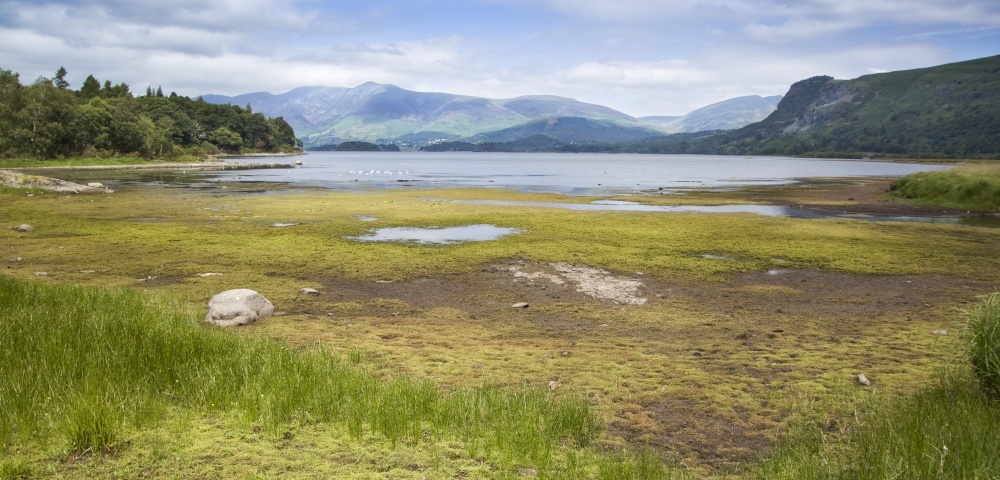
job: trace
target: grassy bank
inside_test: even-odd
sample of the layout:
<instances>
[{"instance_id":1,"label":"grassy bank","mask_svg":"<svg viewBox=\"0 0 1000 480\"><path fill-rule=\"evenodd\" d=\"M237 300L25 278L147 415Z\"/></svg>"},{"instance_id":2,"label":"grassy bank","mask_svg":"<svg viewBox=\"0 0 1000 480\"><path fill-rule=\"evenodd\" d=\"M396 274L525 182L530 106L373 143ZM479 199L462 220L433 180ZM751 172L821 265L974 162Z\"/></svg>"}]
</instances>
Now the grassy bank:
<instances>
[{"instance_id":1,"label":"grassy bank","mask_svg":"<svg viewBox=\"0 0 1000 480\"><path fill-rule=\"evenodd\" d=\"M64 288L66 283L129 292L142 300L169 298L168 316L152 323L186 325L179 334L161 333L180 349L175 362L129 359L151 372L166 372L168 382L190 377L195 384L175 389L153 377L122 375L121 397L148 400L101 402L96 369L116 370L76 352L69 356L93 369L65 365L84 393L48 408L72 418L72 405L110 405L113 429L96 426L89 431L116 431L113 437L77 435L63 419L45 426L44 409L37 410L39 424L14 422L7 448L39 477L54 471L69 477L127 475L150 469L162 477L278 475L285 471L346 478L528 477L534 470L546 477L610 478L666 476L661 459L682 460L695 475L725 477L769 450L788 427L799 398L824 399L858 386L850 379L861 371L876 381L878 391L893 395L911 394L936 378L939 365L956 349L955 337L931 334L955 322L955 311L1000 282L995 230L958 225L774 218L747 214L665 214L642 212L585 212L533 207L502 207L462 203L469 198L530 201L562 199L500 191L447 190L337 192L267 191L255 184L214 184L195 188L123 188L106 195L4 193L0 225L32 224L31 233L0 229L0 262L11 281ZM514 428L434 423L447 405L454 400L483 406L516 401L542 405L581 399L603 427L581 437L568 433L530 438L517 432L529 422L504 418ZM381 393L383 385L415 385L414 424L349 419L351 413L391 408L347 399L333 406L317 403L311 393L346 395L310 380L332 369L361 372L351 381ZM239 348L186 338L208 332L196 318L213 293L240 286L259 290L276 305L279 315L221 336ZM380 227L459 226L487 223L522 231L494 241L441 246L350 241ZM584 295L575 283L548 281L556 262L603 269L616 280L640 281L644 305L624 305ZM218 370L182 353L199 349L223 352L203 355L224 364L252 358L251 366ZM116 352L174 348L147 340L130 340L114 347ZM501 447L494 435L531 439L528 447ZM259 389L271 383L296 394L294 400ZM107 418L97 407L82 409L84 417ZM298 295L299 287L315 287L320 295ZM557 415L541 405L538 415ZM733 202L730 192L715 201ZM498 400L476 400L487 393Z\"/></svg>"},{"instance_id":2,"label":"grassy bank","mask_svg":"<svg viewBox=\"0 0 1000 480\"><path fill-rule=\"evenodd\" d=\"M546 477L567 478L594 476L617 479L617 473L651 463L643 456L604 457L587 448L603 426L586 400L574 395L559 396L534 388L508 389L488 386L443 390L429 382L396 375L379 375L321 348L296 352L274 342L248 339L198 325L192 314L177 313L177 305L155 304L137 292L42 284L0 276L0 407L5 413L0 424L5 470L40 476L54 466L35 462L52 448L66 456L97 455L127 458L143 446L146 435L168 427L178 408L202 416L218 416L249 433L256 429L285 435L296 426L332 423L359 442L372 435L391 445L458 445L463 458L483 461L493 477L531 468ZM445 472L456 467L443 460ZM657 459L654 471L665 472ZM613 476L597 475L603 469ZM308 470L295 473L309 477Z\"/></svg>"},{"instance_id":3,"label":"grassy bank","mask_svg":"<svg viewBox=\"0 0 1000 480\"><path fill-rule=\"evenodd\" d=\"M1000 212L1000 163L982 163L938 172L925 172L908 175L897 180L892 185L893 195L899 198L907 199L919 204L939 206L948 208L981 212Z\"/></svg>"}]
</instances>

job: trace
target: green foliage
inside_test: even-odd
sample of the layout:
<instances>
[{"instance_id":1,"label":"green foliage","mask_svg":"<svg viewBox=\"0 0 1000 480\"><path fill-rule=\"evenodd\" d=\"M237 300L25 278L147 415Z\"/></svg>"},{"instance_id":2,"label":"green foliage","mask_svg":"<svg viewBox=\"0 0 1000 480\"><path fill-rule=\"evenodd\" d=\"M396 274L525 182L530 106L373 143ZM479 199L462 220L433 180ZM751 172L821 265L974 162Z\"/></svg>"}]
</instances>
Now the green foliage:
<instances>
[{"instance_id":1,"label":"green foliage","mask_svg":"<svg viewBox=\"0 0 1000 480\"><path fill-rule=\"evenodd\" d=\"M372 143L359 141L347 141L349 142L344 142L338 145L336 149L338 151L379 151L380 149L378 145Z\"/></svg>"},{"instance_id":2,"label":"green foliage","mask_svg":"<svg viewBox=\"0 0 1000 480\"><path fill-rule=\"evenodd\" d=\"M970 317L968 333L968 358L979 384L983 390L997 400L1000 400L1000 294L993 294L973 310Z\"/></svg>"},{"instance_id":3,"label":"green foliage","mask_svg":"<svg viewBox=\"0 0 1000 480\"><path fill-rule=\"evenodd\" d=\"M505 389L488 386L443 392L431 383L400 376L383 377L323 350L297 352L276 343L252 340L199 326L191 316L173 313L164 306L152 307L139 292L38 284L0 276L0 411L0 450L58 433L72 452L107 450L121 443L123 427L153 424L167 405L232 413L248 424L271 430L294 420L343 423L356 437L371 432L397 443L413 444L442 437L465 442L471 450L501 464L545 463L561 443L586 447L601 429L601 421L583 397L561 396L537 388Z\"/></svg>"},{"instance_id":4,"label":"green foliage","mask_svg":"<svg viewBox=\"0 0 1000 480\"><path fill-rule=\"evenodd\" d=\"M925 172L908 175L894 181L891 188L896 197L913 200L918 203L979 212L1000 212L1000 165L985 164L936 172Z\"/></svg>"},{"instance_id":5,"label":"green foliage","mask_svg":"<svg viewBox=\"0 0 1000 480\"><path fill-rule=\"evenodd\" d=\"M87 77L78 91L72 92L64 78L66 71L61 67L52 80L43 78L28 86L21 85L17 73L0 69L0 157L10 158L27 156L46 159L83 155L92 152L104 155L138 154L146 158L170 157L180 151L208 143L213 148L236 153L246 151L293 151L300 145L291 126L281 118L269 119L248 109L226 105L214 105L174 95L165 98L161 88L147 90L147 96L134 98L127 84L112 85L109 80L102 85L92 75Z\"/></svg>"}]
</instances>

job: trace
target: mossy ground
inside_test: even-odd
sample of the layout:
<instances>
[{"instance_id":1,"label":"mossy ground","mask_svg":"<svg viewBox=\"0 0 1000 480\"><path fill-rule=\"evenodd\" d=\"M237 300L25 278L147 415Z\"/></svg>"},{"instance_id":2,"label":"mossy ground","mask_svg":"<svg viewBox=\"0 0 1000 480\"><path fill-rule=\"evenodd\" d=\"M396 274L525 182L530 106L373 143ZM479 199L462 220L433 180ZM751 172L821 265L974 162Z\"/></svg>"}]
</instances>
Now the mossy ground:
<instances>
[{"instance_id":1,"label":"mossy ground","mask_svg":"<svg viewBox=\"0 0 1000 480\"><path fill-rule=\"evenodd\" d=\"M774 218L752 215L574 211L543 208L461 204L469 197L550 202L554 196L475 190L344 192L314 191L263 192L244 185L218 185L205 189L125 188L111 195L3 194L0 225L33 224L34 232L0 231L0 258L8 275L44 281L131 287L167 294L201 310L211 295L230 288L253 288L271 299L280 314L232 334L272 337L303 348L321 343L335 351L357 355L376 368L427 378L447 387L487 383L554 385L558 392L585 393L604 415L609 429L602 440L606 448L648 446L704 475L732 472L768 451L792 414L808 414L814 403L852 387L852 376L864 372L883 392L906 392L918 388L959 349L953 335L933 335L932 331L952 328L960 308L1000 285L1000 243L995 229L932 224ZM174 476L276 476L278 467L223 453L247 442L287 470L337 476L416 478L429 470L433 477L489 476L488 467L443 445L429 450L384 447L376 440L358 443L309 425L288 440L260 438L225 419L194 417L164 424L183 431L142 432L115 455L59 461L46 452L31 452L28 456L59 476L141 476L151 470ZM646 305L619 305L585 296L572 286L512 277L509 265L541 271L556 261L584 265L642 281ZM524 232L493 241L444 246L362 243L346 239L380 227L484 224L516 228ZM739 191L675 196L668 201L727 203L739 200ZM746 191L747 196L798 203L806 192ZM301 286L320 290L318 297L298 294ZM406 465L434 465L437 470L407 469ZM665 195L636 200L667 202ZM525 300L527 309L510 308Z\"/></svg>"}]
</instances>

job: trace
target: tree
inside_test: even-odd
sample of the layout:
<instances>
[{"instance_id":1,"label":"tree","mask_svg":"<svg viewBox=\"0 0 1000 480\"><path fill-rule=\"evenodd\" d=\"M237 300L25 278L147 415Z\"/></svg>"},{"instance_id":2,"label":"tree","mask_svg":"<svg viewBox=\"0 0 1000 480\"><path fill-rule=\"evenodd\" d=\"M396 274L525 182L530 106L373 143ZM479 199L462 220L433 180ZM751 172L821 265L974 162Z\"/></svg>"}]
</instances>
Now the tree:
<instances>
[{"instance_id":1,"label":"tree","mask_svg":"<svg viewBox=\"0 0 1000 480\"><path fill-rule=\"evenodd\" d=\"M78 93L81 98L88 100L97 96L100 95L101 89L99 81L92 75L89 75L84 81Z\"/></svg>"},{"instance_id":2,"label":"tree","mask_svg":"<svg viewBox=\"0 0 1000 480\"><path fill-rule=\"evenodd\" d=\"M208 135L208 141L221 149L234 152L239 150L243 143L243 140L239 134L223 126L218 128Z\"/></svg>"},{"instance_id":3,"label":"tree","mask_svg":"<svg viewBox=\"0 0 1000 480\"><path fill-rule=\"evenodd\" d=\"M68 72L65 68L61 66L55 73L54 83L55 87L63 90L68 89L69 83L64 79Z\"/></svg>"},{"instance_id":4,"label":"tree","mask_svg":"<svg viewBox=\"0 0 1000 480\"><path fill-rule=\"evenodd\" d=\"M24 107L23 98L23 87L20 83L18 74L8 70L0 69L0 156L16 155L18 149L15 140L14 132L17 126L16 118Z\"/></svg>"}]
</instances>

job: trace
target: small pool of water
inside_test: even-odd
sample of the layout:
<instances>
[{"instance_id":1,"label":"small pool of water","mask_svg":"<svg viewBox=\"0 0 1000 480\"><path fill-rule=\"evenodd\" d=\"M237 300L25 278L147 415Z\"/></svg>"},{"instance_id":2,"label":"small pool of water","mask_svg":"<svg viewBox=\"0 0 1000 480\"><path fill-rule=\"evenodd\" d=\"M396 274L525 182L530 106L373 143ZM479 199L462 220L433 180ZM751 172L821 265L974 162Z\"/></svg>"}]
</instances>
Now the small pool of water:
<instances>
[{"instance_id":1,"label":"small pool of water","mask_svg":"<svg viewBox=\"0 0 1000 480\"><path fill-rule=\"evenodd\" d=\"M521 230L485 224L454 227L431 227L427 228L405 227L393 227L377 229L368 235L352 237L345 237L351 240L370 242L393 242L427 244L453 244L476 241L484 241L495 240L504 236L521 232Z\"/></svg>"}]
</instances>

